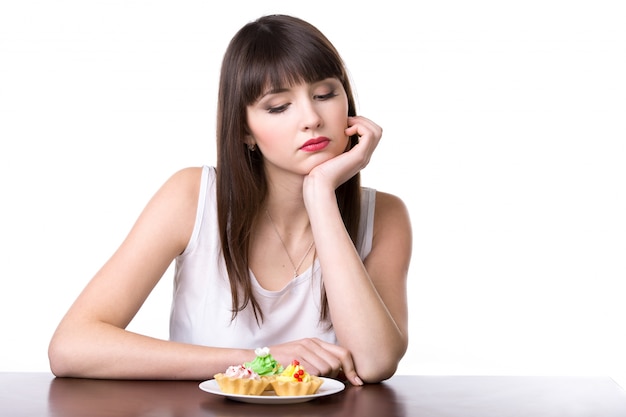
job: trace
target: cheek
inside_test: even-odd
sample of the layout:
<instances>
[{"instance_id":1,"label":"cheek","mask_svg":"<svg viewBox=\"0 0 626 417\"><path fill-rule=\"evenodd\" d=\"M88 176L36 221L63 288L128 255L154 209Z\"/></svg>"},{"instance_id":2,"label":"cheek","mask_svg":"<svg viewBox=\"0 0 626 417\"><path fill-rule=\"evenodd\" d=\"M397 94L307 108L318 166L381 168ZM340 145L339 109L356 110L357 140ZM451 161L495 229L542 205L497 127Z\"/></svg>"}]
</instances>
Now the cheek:
<instances>
[{"instance_id":1,"label":"cheek","mask_svg":"<svg viewBox=\"0 0 626 417\"><path fill-rule=\"evenodd\" d=\"M347 102L338 101L332 104L334 105L328 107L324 109L324 118L327 123L331 123L335 126L340 126L347 129L348 111L348 107Z\"/></svg>"},{"instance_id":2,"label":"cheek","mask_svg":"<svg viewBox=\"0 0 626 417\"><path fill-rule=\"evenodd\" d=\"M250 133L254 141L264 153L272 153L279 152L282 147L281 144L288 140L289 136L288 132L285 131L284 123L277 123L273 121L261 121L257 120L249 125Z\"/></svg>"},{"instance_id":3,"label":"cheek","mask_svg":"<svg viewBox=\"0 0 626 417\"><path fill-rule=\"evenodd\" d=\"M248 116L248 120L247 121L249 134L258 142L264 142L273 129L273 127L261 118Z\"/></svg>"},{"instance_id":4,"label":"cheek","mask_svg":"<svg viewBox=\"0 0 626 417\"><path fill-rule=\"evenodd\" d=\"M347 113L345 114L341 112L336 112L333 116L333 126L335 126L337 136L343 136L347 138L346 133L345 135L345 130L348 126L348 118Z\"/></svg>"},{"instance_id":5,"label":"cheek","mask_svg":"<svg viewBox=\"0 0 626 417\"><path fill-rule=\"evenodd\" d=\"M337 119L337 123L342 125L343 129L344 129L348 127L348 106L347 97L344 102L343 102L341 106L338 106L338 108L335 114Z\"/></svg>"}]
</instances>

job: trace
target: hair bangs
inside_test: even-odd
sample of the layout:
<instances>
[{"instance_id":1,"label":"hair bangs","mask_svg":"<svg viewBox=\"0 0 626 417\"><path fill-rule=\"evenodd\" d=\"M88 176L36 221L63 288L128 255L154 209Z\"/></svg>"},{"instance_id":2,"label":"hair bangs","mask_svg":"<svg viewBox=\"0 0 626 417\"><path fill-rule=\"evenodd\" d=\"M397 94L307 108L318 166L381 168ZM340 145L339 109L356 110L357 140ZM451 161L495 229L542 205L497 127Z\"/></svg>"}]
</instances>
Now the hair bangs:
<instances>
[{"instance_id":1,"label":"hair bangs","mask_svg":"<svg viewBox=\"0 0 626 417\"><path fill-rule=\"evenodd\" d=\"M276 37L275 33L264 31L259 33L249 51L241 91L245 93L244 101L247 106L257 101L265 91L291 87L303 83L313 83L328 78L337 78L344 84L346 77L343 62L332 46L323 39L316 39L312 43L310 37L301 39L297 36L290 36Z\"/></svg>"}]
</instances>

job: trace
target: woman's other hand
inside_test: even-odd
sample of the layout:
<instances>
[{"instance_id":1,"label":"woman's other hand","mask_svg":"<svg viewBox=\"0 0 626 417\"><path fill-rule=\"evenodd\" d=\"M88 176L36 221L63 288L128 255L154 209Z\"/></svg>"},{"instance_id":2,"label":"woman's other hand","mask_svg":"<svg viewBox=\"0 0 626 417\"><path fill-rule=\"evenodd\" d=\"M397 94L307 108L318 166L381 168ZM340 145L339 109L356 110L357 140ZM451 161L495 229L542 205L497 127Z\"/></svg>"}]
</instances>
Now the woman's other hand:
<instances>
[{"instance_id":1,"label":"woman's other hand","mask_svg":"<svg viewBox=\"0 0 626 417\"><path fill-rule=\"evenodd\" d=\"M356 373L352 357L349 351L343 347L314 338L307 338L272 346L270 348L272 355L279 363L285 367L289 365L294 359L298 361L309 374L320 376L325 376L334 378L343 373L348 381L354 385L362 385L363 383Z\"/></svg>"},{"instance_id":2,"label":"woman's other hand","mask_svg":"<svg viewBox=\"0 0 626 417\"><path fill-rule=\"evenodd\" d=\"M382 136L382 128L372 121L362 116L348 117L348 127L344 130L347 136L359 135L359 142L351 149L313 168L309 174L305 179L305 191L308 182L313 179L322 181L334 189L355 175L368 165L372 155L378 144Z\"/></svg>"}]
</instances>

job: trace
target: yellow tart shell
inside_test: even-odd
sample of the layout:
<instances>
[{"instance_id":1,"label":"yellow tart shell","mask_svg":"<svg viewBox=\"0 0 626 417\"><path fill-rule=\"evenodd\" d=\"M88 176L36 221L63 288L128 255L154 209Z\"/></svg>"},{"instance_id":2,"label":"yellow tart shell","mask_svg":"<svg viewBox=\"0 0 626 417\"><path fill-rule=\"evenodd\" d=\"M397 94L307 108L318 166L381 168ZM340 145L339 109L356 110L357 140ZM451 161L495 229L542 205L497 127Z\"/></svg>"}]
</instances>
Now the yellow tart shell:
<instances>
[{"instance_id":1,"label":"yellow tart shell","mask_svg":"<svg viewBox=\"0 0 626 417\"><path fill-rule=\"evenodd\" d=\"M316 393L324 381L320 378L315 376L311 376L311 380L308 382L302 382L294 381L292 377L287 381L283 380L279 377L276 377L271 383L271 384L277 396L298 396L311 395Z\"/></svg>"},{"instance_id":2,"label":"yellow tart shell","mask_svg":"<svg viewBox=\"0 0 626 417\"><path fill-rule=\"evenodd\" d=\"M223 373L213 375L221 390L225 393L241 395L261 395L269 384L269 380L263 377L259 380L240 378L234 378L225 376Z\"/></svg>"}]
</instances>

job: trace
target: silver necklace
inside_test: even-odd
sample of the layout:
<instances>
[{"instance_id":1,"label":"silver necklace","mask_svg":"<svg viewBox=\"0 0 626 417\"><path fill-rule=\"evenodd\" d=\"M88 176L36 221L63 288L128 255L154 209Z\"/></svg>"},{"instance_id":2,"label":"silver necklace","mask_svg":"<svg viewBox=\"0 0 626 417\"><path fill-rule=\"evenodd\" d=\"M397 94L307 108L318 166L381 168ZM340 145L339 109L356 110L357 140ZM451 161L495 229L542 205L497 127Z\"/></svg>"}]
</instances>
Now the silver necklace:
<instances>
[{"instance_id":1,"label":"silver necklace","mask_svg":"<svg viewBox=\"0 0 626 417\"><path fill-rule=\"evenodd\" d=\"M265 211L273 227L275 232L279 239L284 249L287 256L291 263L294 270L294 278L298 277L299 273L297 272L302 265L305 259L306 259L314 244L314 239L310 244L307 250L297 266L290 255L284 242L279 232L277 227L272 218L268 210Z\"/></svg>"}]
</instances>

